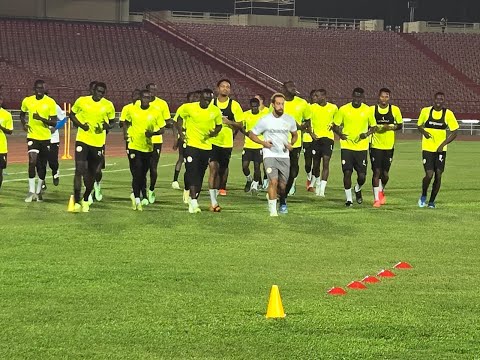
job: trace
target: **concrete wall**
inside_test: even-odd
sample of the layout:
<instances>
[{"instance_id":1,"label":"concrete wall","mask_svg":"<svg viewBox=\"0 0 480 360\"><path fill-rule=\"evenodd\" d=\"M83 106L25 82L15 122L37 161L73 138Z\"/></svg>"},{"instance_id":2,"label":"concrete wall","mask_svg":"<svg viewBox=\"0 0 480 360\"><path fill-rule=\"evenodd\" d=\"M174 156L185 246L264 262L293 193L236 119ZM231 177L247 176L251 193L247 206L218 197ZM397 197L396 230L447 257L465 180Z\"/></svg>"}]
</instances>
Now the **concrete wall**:
<instances>
[{"instance_id":1,"label":"concrete wall","mask_svg":"<svg viewBox=\"0 0 480 360\"><path fill-rule=\"evenodd\" d=\"M5 16L13 16L43 18L53 18L78 20L101 21L124 22L129 20L129 0L35 0L0 0L0 15Z\"/></svg>"},{"instance_id":2,"label":"concrete wall","mask_svg":"<svg viewBox=\"0 0 480 360\"><path fill-rule=\"evenodd\" d=\"M403 33L414 33L431 32L442 33L442 26L438 23L428 23L425 21L420 21L416 22L407 22L403 24ZM445 33L471 33L480 34L480 23L466 24L452 23L447 25L445 29Z\"/></svg>"}]
</instances>

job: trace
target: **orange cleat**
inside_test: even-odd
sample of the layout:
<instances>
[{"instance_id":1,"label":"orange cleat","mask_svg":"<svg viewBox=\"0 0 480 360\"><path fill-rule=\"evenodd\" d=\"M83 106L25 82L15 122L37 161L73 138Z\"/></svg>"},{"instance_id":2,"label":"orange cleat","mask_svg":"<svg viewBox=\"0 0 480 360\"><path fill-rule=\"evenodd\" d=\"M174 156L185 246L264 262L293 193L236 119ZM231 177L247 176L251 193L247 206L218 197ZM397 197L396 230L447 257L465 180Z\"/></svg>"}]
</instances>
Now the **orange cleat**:
<instances>
[{"instance_id":1,"label":"orange cleat","mask_svg":"<svg viewBox=\"0 0 480 360\"><path fill-rule=\"evenodd\" d=\"M379 201L374 201L373 206L375 208L380 208L381 206L381 202Z\"/></svg>"},{"instance_id":2,"label":"orange cleat","mask_svg":"<svg viewBox=\"0 0 480 360\"><path fill-rule=\"evenodd\" d=\"M221 210L221 208L218 204L214 206L210 205L209 210L212 212L220 212Z\"/></svg>"},{"instance_id":3,"label":"orange cleat","mask_svg":"<svg viewBox=\"0 0 480 360\"><path fill-rule=\"evenodd\" d=\"M219 191L219 195L224 196L228 195L227 194L227 191L224 189L220 189Z\"/></svg>"},{"instance_id":4,"label":"orange cleat","mask_svg":"<svg viewBox=\"0 0 480 360\"><path fill-rule=\"evenodd\" d=\"M385 191L381 191L380 193L379 191L379 200L381 205L385 205L386 203L386 198L384 192Z\"/></svg>"}]
</instances>

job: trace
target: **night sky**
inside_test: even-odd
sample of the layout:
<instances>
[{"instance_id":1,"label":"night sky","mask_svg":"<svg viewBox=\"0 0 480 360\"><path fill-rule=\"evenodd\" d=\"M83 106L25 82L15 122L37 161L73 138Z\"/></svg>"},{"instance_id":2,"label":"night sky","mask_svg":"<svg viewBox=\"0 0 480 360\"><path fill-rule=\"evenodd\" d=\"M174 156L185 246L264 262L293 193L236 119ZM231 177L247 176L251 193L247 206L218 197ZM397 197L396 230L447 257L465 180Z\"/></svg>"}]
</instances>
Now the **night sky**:
<instances>
[{"instance_id":1,"label":"night sky","mask_svg":"<svg viewBox=\"0 0 480 360\"><path fill-rule=\"evenodd\" d=\"M409 18L409 11L407 7L407 0L336 0L332 1L322 0L296 0L296 15L305 16L356 18L379 18L385 20L385 25L400 25ZM445 16L449 21L470 22L480 22L480 0L417 0L419 6L415 14L416 20L427 20L438 21ZM173 10L233 13L234 0L130 0L131 11L156 10Z\"/></svg>"}]
</instances>

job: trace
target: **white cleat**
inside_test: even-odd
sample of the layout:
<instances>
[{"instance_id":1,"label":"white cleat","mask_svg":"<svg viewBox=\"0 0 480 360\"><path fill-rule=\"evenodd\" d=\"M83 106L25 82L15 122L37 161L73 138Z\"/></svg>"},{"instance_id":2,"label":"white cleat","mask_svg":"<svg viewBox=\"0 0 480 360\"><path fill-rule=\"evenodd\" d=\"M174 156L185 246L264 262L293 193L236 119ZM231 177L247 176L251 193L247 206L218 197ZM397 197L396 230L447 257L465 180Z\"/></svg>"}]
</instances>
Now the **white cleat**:
<instances>
[{"instance_id":1,"label":"white cleat","mask_svg":"<svg viewBox=\"0 0 480 360\"><path fill-rule=\"evenodd\" d=\"M172 189L179 190L181 189L179 184L178 181L176 181L172 182L172 186L171 184Z\"/></svg>"},{"instance_id":2,"label":"white cleat","mask_svg":"<svg viewBox=\"0 0 480 360\"><path fill-rule=\"evenodd\" d=\"M28 192L26 199L25 197L25 201L26 203L30 203L34 200L36 200L36 194L31 192Z\"/></svg>"}]
</instances>

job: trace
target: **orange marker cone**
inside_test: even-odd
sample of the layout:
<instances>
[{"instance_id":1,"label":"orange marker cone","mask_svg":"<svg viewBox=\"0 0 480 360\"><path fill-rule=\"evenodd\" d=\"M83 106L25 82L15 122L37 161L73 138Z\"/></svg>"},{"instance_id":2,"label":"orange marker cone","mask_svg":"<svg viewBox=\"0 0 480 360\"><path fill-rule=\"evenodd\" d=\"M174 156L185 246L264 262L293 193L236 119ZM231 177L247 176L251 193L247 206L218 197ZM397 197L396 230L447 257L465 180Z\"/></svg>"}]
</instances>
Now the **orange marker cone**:
<instances>
[{"instance_id":1,"label":"orange marker cone","mask_svg":"<svg viewBox=\"0 0 480 360\"><path fill-rule=\"evenodd\" d=\"M360 290L367 289L367 288L362 282L358 281L353 281L346 286L351 289L356 289Z\"/></svg>"},{"instance_id":2,"label":"orange marker cone","mask_svg":"<svg viewBox=\"0 0 480 360\"><path fill-rule=\"evenodd\" d=\"M279 289L277 285L272 285L268 304L267 309L266 318L284 318L286 315L284 311L280 294Z\"/></svg>"},{"instance_id":3,"label":"orange marker cone","mask_svg":"<svg viewBox=\"0 0 480 360\"><path fill-rule=\"evenodd\" d=\"M397 263L394 267L396 269L411 269L412 267L409 263L405 262L401 262Z\"/></svg>"},{"instance_id":4,"label":"orange marker cone","mask_svg":"<svg viewBox=\"0 0 480 360\"><path fill-rule=\"evenodd\" d=\"M343 288L339 287L334 287L327 291L327 293L330 295L345 295L347 294L345 290Z\"/></svg>"},{"instance_id":5,"label":"orange marker cone","mask_svg":"<svg viewBox=\"0 0 480 360\"><path fill-rule=\"evenodd\" d=\"M68 203L67 211L69 212L73 212L74 210L75 201L74 199L74 195L71 195Z\"/></svg>"},{"instance_id":6,"label":"orange marker cone","mask_svg":"<svg viewBox=\"0 0 480 360\"><path fill-rule=\"evenodd\" d=\"M377 274L377 276L382 277L393 277L396 275L393 272L387 269L388 270L383 270Z\"/></svg>"},{"instance_id":7,"label":"orange marker cone","mask_svg":"<svg viewBox=\"0 0 480 360\"><path fill-rule=\"evenodd\" d=\"M367 276L362 279L362 282L367 283L376 283L380 282L380 280L374 276Z\"/></svg>"}]
</instances>

